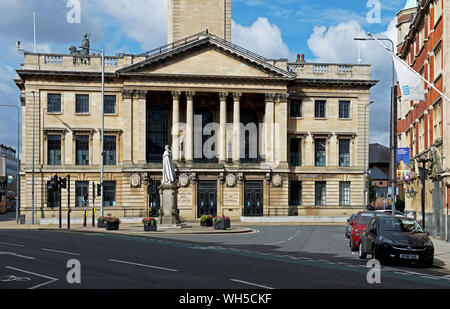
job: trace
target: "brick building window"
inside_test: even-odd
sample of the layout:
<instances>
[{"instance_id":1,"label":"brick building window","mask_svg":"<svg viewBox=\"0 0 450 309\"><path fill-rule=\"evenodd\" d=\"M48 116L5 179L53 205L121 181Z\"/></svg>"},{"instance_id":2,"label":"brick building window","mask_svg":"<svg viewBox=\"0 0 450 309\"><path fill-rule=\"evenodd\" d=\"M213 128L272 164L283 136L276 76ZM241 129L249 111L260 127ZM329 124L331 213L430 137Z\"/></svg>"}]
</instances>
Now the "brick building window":
<instances>
[{"instance_id":1,"label":"brick building window","mask_svg":"<svg viewBox=\"0 0 450 309\"><path fill-rule=\"evenodd\" d=\"M326 101L324 100L316 100L315 103L315 118L326 118Z\"/></svg>"},{"instance_id":2,"label":"brick building window","mask_svg":"<svg viewBox=\"0 0 450 309\"><path fill-rule=\"evenodd\" d=\"M75 184L75 207L88 207L89 205L89 198L85 203L84 197L87 193L89 197L89 182L87 181L76 181Z\"/></svg>"},{"instance_id":3,"label":"brick building window","mask_svg":"<svg viewBox=\"0 0 450 309\"><path fill-rule=\"evenodd\" d=\"M339 119L349 119L350 117L350 101L339 101Z\"/></svg>"},{"instance_id":4,"label":"brick building window","mask_svg":"<svg viewBox=\"0 0 450 309\"><path fill-rule=\"evenodd\" d=\"M293 206L301 206L302 204L302 182L300 181L293 181L291 182L290 201L290 205Z\"/></svg>"},{"instance_id":5,"label":"brick building window","mask_svg":"<svg viewBox=\"0 0 450 309\"><path fill-rule=\"evenodd\" d=\"M76 135L76 165L89 165L89 136L82 135L78 135L77 137Z\"/></svg>"},{"instance_id":6,"label":"brick building window","mask_svg":"<svg viewBox=\"0 0 450 309\"><path fill-rule=\"evenodd\" d=\"M315 142L315 166L320 167L326 166L326 140L324 139L316 139Z\"/></svg>"},{"instance_id":7,"label":"brick building window","mask_svg":"<svg viewBox=\"0 0 450 309\"><path fill-rule=\"evenodd\" d=\"M116 96L114 95L105 95L104 100L104 113L107 114L116 114Z\"/></svg>"},{"instance_id":8,"label":"brick building window","mask_svg":"<svg viewBox=\"0 0 450 309\"><path fill-rule=\"evenodd\" d=\"M350 140L348 139L340 139L339 142L339 166L342 167L349 167L350 165Z\"/></svg>"},{"instance_id":9,"label":"brick building window","mask_svg":"<svg viewBox=\"0 0 450 309\"><path fill-rule=\"evenodd\" d=\"M301 166L302 164L302 157L301 144L302 140L297 138L292 138L290 141L290 165L293 166Z\"/></svg>"},{"instance_id":10,"label":"brick building window","mask_svg":"<svg viewBox=\"0 0 450 309\"><path fill-rule=\"evenodd\" d=\"M300 99L294 99L290 100L290 117L294 118L298 118L302 117L302 100Z\"/></svg>"},{"instance_id":11,"label":"brick building window","mask_svg":"<svg viewBox=\"0 0 450 309\"><path fill-rule=\"evenodd\" d=\"M103 206L105 207L109 207L116 206L116 181L105 181L103 187L104 191L103 202Z\"/></svg>"},{"instance_id":12,"label":"brick building window","mask_svg":"<svg viewBox=\"0 0 450 309\"><path fill-rule=\"evenodd\" d=\"M116 165L116 136L104 136L105 139L104 144L104 149L105 153L104 162L105 165Z\"/></svg>"}]
</instances>

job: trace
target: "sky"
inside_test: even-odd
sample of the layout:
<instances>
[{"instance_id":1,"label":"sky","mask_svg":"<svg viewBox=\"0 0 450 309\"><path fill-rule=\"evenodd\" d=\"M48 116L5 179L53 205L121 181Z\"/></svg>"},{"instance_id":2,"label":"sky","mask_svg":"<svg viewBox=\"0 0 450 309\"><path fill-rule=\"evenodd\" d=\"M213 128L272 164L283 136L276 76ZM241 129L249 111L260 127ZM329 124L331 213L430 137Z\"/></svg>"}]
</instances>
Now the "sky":
<instances>
[{"instance_id":1,"label":"sky","mask_svg":"<svg viewBox=\"0 0 450 309\"><path fill-rule=\"evenodd\" d=\"M390 57L383 48L375 42L357 42L352 39L357 36L366 36L367 32L392 39L396 45L396 13L404 7L407 0L232 0L232 42L268 58L287 58L294 62L297 54L305 54L306 62L325 62L353 64L357 63L359 48L362 62L371 65L372 78L380 82L371 90L371 99L375 102L370 109L370 142L389 145L389 122L386 117L389 113L390 105L389 88L392 83L392 73ZM23 61L23 54L19 54L16 48L16 42L20 40L23 49L33 51L33 8L37 11L37 52L67 53L70 46L79 46L84 33L91 33L91 47L106 50L106 54L111 55L118 53L140 53L167 44L167 0L0 0L0 76L0 104L19 105L20 93L12 80L17 75L15 71ZM17 141L16 130L11 128L17 128L17 110L0 107L0 143L16 148ZM80 3L79 15L73 13Z\"/></svg>"}]
</instances>

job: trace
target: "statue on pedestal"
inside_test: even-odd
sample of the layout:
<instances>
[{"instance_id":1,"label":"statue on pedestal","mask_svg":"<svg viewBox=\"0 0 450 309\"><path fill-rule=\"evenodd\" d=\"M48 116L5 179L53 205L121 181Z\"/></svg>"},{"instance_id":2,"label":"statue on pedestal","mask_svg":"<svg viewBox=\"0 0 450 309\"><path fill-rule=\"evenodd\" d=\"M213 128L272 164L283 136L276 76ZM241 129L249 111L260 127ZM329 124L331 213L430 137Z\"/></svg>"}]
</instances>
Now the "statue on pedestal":
<instances>
[{"instance_id":1,"label":"statue on pedestal","mask_svg":"<svg viewBox=\"0 0 450 309\"><path fill-rule=\"evenodd\" d=\"M180 223L179 212L177 205L177 199L178 185L176 179L176 174L173 162L172 154L168 145L164 148L166 149L163 155L163 178L161 184L161 207L159 213L160 221L160 225L164 228L179 228L181 227Z\"/></svg>"}]
</instances>

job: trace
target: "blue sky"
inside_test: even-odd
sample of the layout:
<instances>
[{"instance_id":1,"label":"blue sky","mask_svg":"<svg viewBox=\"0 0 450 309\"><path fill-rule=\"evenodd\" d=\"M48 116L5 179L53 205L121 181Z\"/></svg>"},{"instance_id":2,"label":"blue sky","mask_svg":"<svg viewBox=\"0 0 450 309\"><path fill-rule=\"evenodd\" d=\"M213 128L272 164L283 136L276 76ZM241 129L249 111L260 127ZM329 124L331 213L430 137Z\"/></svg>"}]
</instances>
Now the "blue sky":
<instances>
[{"instance_id":1,"label":"blue sky","mask_svg":"<svg viewBox=\"0 0 450 309\"><path fill-rule=\"evenodd\" d=\"M81 4L81 24L71 24L67 22L66 16L70 9L66 7L69 0L0 0L0 104L18 105L19 92L12 81L15 71L23 61L23 55L18 54L14 45L20 40L25 49L32 50L33 42L32 13L34 7L37 11L37 22L38 51L44 52L67 53L69 46L79 44L85 32L91 33L91 46L106 49L108 54L120 52L139 53L165 44L167 35L167 0L79 0ZM307 61L357 63L357 43L353 41L353 36L362 35L368 31L382 36L396 37L394 19L397 12L403 7L407 0L314 0L233 0L232 18L233 22L233 42L269 58L288 58L294 62L296 53L305 53ZM372 91L372 98L376 103L371 113L371 142L378 142L387 145L389 136L389 123L379 122L389 111L390 61L384 50L373 42L369 42L361 44L361 55L364 63L372 64L372 78L381 81ZM17 126L15 111L3 109L0 112L0 143L16 147L16 136L10 132L10 128ZM372 23L366 18L374 2L380 2L380 22Z\"/></svg>"}]
</instances>

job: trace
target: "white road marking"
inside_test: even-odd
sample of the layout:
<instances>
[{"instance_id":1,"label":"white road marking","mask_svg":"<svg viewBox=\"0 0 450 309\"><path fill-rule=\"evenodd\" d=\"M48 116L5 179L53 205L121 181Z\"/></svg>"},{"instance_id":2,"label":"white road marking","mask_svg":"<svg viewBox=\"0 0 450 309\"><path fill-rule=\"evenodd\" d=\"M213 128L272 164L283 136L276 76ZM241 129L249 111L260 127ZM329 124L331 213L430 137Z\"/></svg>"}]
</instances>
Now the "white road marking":
<instances>
[{"instance_id":1,"label":"white road marking","mask_svg":"<svg viewBox=\"0 0 450 309\"><path fill-rule=\"evenodd\" d=\"M69 252L57 250L51 249L41 248L41 250L51 252L65 254L69 255L80 256L80 254L76 253Z\"/></svg>"},{"instance_id":2,"label":"white road marking","mask_svg":"<svg viewBox=\"0 0 450 309\"><path fill-rule=\"evenodd\" d=\"M262 288L267 289L274 289L274 288L258 284L248 282L240 280L234 279L230 279L230 281L232 281L244 284L253 286Z\"/></svg>"},{"instance_id":3,"label":"white road marking","mask_svg":"<svg viewBox=\"0 0 450 309\"><path fill-rule=\"evenodd\" d=\"M33 257L26 256L11 252L4 252L0 251L0 255L9 255L22 258L32 260L36 259Z\"/></svg>"},{"instance_id":4,"label":"white road marking","mask_svg":"<svg viewBox=\"0 0 450 309\"><path fill-rule=\"evenodd\" d=\"M0 244L9 245L11 246L24 247L24 245L11 243L4 242L0 242Z\"/></svg>"},{"instance_id":5,"label":"white road marking","mask_svg":"<svg viewBox=\"0 0 450 309\"><path fill-rule=\"evenodd\" d=\"M117 260L111 259L110 259L107 261L113 262L125 264L137 266L143 267L156 269L168 271L174 272L178 272L178 270L161 267L149 265L147 265L136 263L124 261Z\"/></svg>"},{"instance_id":6,"label":"white road marking","mask_svg":"<svg viewBox=\"0 0 450 309\"><path fill-rule=\"evenodd\" d=\"M31 272L16 268L8 266L5 267L16 271L21 272L28 274L29 274L47 279L49 279L52 281L47 282L34 286L28 289L36 289L45 285L58 281L59 279L54 278L39 274Z\"/></svg>"}]
</instances>

